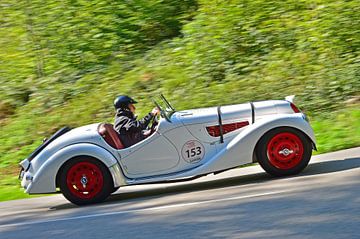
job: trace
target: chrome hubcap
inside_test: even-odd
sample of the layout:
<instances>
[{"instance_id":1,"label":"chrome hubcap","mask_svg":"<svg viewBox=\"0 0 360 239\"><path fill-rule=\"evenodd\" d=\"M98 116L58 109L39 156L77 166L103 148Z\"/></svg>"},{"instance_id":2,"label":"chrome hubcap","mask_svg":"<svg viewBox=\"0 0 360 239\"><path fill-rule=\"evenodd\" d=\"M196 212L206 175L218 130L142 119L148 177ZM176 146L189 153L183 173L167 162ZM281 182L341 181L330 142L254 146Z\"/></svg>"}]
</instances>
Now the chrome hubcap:
<instances>
[{"instance_id":1,"label":"chrome hubcap","mask_svg":"<svg viewBox=\"0 0 360 239\"><path fill-rule=\"evenodd\" d=\"M88 180L86 176L84 175L83 175L80 181L84 188L86 188L86 184L88 183Z\"/></svg>"},{"instance_id":2,"label":"chrome hubcap","mask_svg":"<svg viewBox=\"0 0 360 239\"><path fill-rule=\"evenodd\" d=\"M284 148L283 150L279 151L279 154L281 154L285 156L287 156L295 152L292 150L287 149L289 148Z\"/></svg>"}]
</instances>

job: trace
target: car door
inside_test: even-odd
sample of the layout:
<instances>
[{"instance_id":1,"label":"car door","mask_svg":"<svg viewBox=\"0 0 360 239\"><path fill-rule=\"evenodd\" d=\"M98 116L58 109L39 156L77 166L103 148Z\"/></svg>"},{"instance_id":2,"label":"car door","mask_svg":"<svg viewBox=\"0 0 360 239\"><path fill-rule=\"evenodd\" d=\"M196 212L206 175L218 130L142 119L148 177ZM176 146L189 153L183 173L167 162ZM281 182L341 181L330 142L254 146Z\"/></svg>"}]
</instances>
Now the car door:
<instances>
[{"instance_id":1,"label":"car door","mask_svg":"<svg viewBox=\"0 0 360 239\"><path fill-rule=\"evenodd\" d=\"M176 149L172 143L166 138L162 135L156 132L154 134L142 141L128 148L119 151L120 158L120 163L123 169L126 176L130 178L134 178L145 177L168 173L174 171L173 169L178 165L179 161L179 155Z\"/></svg>"}]
</instances>

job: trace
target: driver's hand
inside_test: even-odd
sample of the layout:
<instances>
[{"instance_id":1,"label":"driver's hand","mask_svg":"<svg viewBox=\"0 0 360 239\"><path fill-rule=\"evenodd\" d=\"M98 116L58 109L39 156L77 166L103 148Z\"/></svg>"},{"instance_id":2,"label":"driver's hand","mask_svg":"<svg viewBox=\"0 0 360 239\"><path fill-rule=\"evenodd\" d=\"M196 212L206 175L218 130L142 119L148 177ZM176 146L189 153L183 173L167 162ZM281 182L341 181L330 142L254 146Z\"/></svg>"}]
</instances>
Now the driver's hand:
<instances>
[{"instance_id":1,"label":"driver's hand","mask_svg":"<svg viewBox=\"0 0 360 239\"><path fill-rule=\"evenodd\" d=\"M160 113L160 111L158 107L154 107L151 113L153 116L159 115Z\"/></svg>"}]
</instances>

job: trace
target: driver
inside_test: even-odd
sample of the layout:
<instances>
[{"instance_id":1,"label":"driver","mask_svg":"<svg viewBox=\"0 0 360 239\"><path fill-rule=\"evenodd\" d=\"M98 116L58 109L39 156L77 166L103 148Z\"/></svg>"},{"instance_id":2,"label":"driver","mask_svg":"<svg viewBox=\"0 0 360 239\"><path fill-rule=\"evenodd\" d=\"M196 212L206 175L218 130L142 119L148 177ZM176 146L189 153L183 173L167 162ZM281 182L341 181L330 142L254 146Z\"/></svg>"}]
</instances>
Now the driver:
<instances>
[{"instance_id":1,"label":"driver","mask_svg":"<svg viewBox=\"0 0 360 239\"><path fill-rule=\"evenodd\" d=\"M157 116L160 112L158 108L156 107L148 114L141 120L136 120L135 111L136 109L134 105L137 102L128 96L121 95L115 98L114 102L114 106L116 110L114 128L117 132L124 146L124 147L128 147L146 138L148 136L142 131L145 130L153 118Z\"/></svg>"}]
</instances>

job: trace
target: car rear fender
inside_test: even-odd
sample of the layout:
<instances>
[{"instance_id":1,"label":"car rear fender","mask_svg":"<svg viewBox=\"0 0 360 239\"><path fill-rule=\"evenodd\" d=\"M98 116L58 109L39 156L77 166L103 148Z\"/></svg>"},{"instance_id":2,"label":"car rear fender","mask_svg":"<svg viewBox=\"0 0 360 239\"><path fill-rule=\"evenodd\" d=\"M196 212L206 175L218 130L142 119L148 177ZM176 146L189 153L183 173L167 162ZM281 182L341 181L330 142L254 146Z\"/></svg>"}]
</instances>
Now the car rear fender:
<instances>
[{"instance_id":1,"label":"car rear fender","mask_svg":"<svg viewBox=\"0 0 360 239\"><path fill-rule=\"evenodd\" d=\"M108 167L113 179L114 187L118 187L125 184L125 179L122 172L120 167L114 155L105 149L97 145L89 143L77 143L79 144L70 145L61 149L44 162L38 170L33 174L32 181L28 187L26 192L30 194L43 193L50 193L56 191L56 177L59 170L64 163L73 158L81 156L89 156L98 159Z\"/></svg>"},{"instance_id":2,"label":"car rear fender","mask_svg":"<svg viewBox=\"0 0 360 239\"><path fill-rule=\"evenodd\" d=\"M302 114L298 113L299 114L291 114L277 115L261 119L250 125L223 147L212 159L207 162L208 167L205 171L212 172L235 167L241 165L253 162L253 153L257 143L264 134L270 130L280 127L291 127L297 129L305 134L312 142L315 148L316 143L314 133L310 125L304 118ZM218 147L222 147L220 143Z\"/></svg>"}]
</instances>

